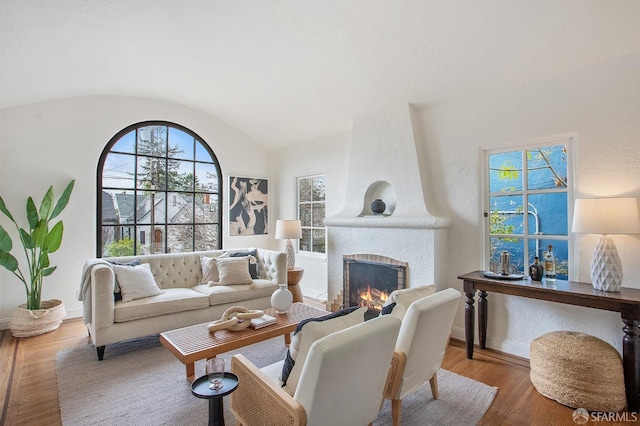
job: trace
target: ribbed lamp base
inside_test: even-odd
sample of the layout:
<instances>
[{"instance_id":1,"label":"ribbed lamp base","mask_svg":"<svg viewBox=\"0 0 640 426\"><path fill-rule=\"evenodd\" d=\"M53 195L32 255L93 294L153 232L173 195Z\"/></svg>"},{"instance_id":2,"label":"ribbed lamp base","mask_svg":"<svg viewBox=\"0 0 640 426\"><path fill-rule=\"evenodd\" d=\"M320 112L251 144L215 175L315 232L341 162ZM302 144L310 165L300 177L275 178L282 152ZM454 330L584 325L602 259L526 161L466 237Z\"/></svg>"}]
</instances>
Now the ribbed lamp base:
<instances>
[{"instance_id":1,"label":"ribbed lamp base","mask_svg":"<svg viewBox=\"0 0 640 426\"><path fill-rule=\"evenodd\" d=\"M621 287L623 276L622 267L615 243L611 238L606 235L602 235L595 249L591 265L591 276L593 287L598 290L613 292L619 291Z\"/></svg>"}]
</instances>

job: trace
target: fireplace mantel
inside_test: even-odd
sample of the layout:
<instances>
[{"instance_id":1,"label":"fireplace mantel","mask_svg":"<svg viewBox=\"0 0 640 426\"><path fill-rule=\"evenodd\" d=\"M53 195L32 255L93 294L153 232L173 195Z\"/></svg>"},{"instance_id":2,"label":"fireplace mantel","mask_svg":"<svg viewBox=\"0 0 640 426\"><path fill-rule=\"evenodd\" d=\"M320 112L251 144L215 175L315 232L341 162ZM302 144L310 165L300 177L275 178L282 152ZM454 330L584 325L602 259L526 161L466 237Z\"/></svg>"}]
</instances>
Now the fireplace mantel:
<instances>
[{"instance_id":1,"label":"fireplace mantel","mask_svg":"<svg viewBox=\"0 0 640 426\"><path fill-rule=\"evenodd\" d=\"M352 217L340 216L333 216L325 218L324 224L328 227L343 227L366 228L390 228L413 229L441 229L450 227L451 220L447 218L428 216L399 216L395 215L387 216L380 216L373 215L369 216Z\"/></svg>"}]
</instances>

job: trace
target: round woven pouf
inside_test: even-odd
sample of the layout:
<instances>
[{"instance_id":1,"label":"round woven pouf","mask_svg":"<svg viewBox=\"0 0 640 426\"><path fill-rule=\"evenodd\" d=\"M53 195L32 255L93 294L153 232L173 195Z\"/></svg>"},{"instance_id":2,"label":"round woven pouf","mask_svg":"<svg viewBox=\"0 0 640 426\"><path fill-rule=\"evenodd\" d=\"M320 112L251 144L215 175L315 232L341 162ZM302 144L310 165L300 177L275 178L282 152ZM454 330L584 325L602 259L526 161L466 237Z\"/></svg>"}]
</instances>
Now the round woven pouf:
<instances>
[{"instance_id":1,"label":"round woven pouf","mask_svg":"<svg viewBox=\"0 0 640 426\"><path fill-rule=\"evenodd\" d=\"M616 349L602 340L587 334L569 331L559 331L545 334L533 340L530 347L530 380L540 394L572 408L583 408L590 411L617 412L625 408L626 402L622 359Z\"/></svg>"}]
</instances>

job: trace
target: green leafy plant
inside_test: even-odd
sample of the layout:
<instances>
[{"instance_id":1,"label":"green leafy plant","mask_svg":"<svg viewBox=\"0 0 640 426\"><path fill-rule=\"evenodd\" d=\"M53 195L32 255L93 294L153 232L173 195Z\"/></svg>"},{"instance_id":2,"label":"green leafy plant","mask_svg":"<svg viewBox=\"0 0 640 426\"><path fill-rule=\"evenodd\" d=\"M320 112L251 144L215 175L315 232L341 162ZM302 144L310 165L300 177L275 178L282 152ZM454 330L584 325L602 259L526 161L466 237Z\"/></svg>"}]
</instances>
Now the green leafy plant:
<instances>
[{"instance_id":1,"label":"green leafy plant","mask_svg":"<svg viewBox=\"0 0 640 426\"><path fill-rule=\"evenodd\" d=\"M29 231L20 227L6 206L4 200L0 196L0 211L13 222L20 238L26 259L28 269L28 273L22 271L17 259L10 253L13 247L13 241L4 228L0 224L0 264L23 282L27 297L27 309L32 310L41 309L41 295L43 278L50 275L55 271L56 266L50 266L49 254L59 250L62 240L64 227L62 221L58 221L50 228L50 222L62 212L68 203L75 181L71 180L56 203L52 185L45 194L38 209L30 196L26 204L26 217L29 227Z\"/></svg>"}]
</instances>

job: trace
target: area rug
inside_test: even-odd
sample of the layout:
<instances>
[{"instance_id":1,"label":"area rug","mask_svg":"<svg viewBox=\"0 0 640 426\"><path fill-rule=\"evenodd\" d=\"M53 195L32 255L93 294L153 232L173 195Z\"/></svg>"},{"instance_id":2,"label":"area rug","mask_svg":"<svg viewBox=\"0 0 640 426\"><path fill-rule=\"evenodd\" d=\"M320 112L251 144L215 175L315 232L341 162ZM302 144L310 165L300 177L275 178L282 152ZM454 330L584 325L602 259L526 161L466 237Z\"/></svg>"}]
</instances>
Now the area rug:
<instances>
[{"instance_id":1,"label":"area rug","mask_svg":"<svg viewBox=\"0 0 640 426\"><path fill-rule=\"evenodd\" d=\"M208 402L193 396L185 376L185 367L170 354L159 342L156 336L107 346L104 360L98 362L95 347L89 346L58 352L56 359L60 411L63 425L207 425ZM476 425L491 404L497 392L495 388L445 370L439 370L438 377L440 399L433 400L428 382L411 395L404 397L402 407L402 425ZM242 353L260 368L284 358L286 351L283 337L278 337L237 350L223 354L228 370L231 356L236 353ZM392 425L390 401L386 400L374 426ZM235 419L229 409L228 397L224 400L226 424L235 424ZM196 376L204 375L204 363L200 362L196 364Z\"/></svg>"}]
</instances>

